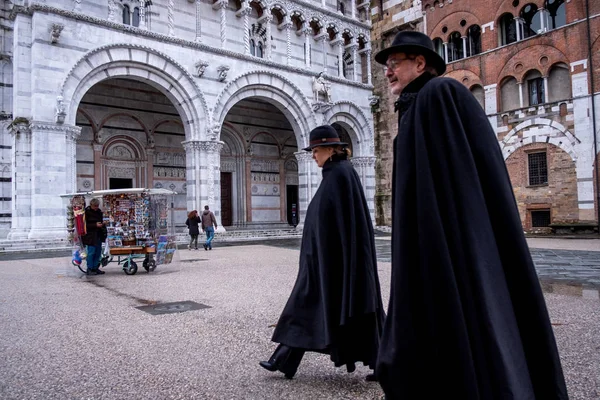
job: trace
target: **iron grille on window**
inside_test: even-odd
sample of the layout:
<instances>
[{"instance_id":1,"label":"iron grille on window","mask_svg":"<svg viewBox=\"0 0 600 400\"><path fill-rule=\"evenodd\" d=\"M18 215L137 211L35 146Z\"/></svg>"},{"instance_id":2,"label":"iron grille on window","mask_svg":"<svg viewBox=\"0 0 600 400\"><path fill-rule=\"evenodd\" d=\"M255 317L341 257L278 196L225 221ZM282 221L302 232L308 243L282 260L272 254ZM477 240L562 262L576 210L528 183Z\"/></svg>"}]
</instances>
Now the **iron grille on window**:
<instances>
[{"instance_id":1,"label":"iron grille on window","mask_svg":"<svg viewBox=\"0 0 600 400\"><path fill-rule=\"evenodd\" d=\"M550 210L537 210L535 211L531 211L532 228L533 227L548 227L550 224Z\"/></svg>"},{"instance_id":2,"label":"iron grille on window","mask_svg":"<svg viewBox=\"0 0 600 400\"><path fill-rule=\"evenodd\" d=\"M540 152L536 153L532 153L528 154L529 183L529 185L542 185L548 183L548 176L547 165L546 152Z\"/></svg>"}]
</instances>

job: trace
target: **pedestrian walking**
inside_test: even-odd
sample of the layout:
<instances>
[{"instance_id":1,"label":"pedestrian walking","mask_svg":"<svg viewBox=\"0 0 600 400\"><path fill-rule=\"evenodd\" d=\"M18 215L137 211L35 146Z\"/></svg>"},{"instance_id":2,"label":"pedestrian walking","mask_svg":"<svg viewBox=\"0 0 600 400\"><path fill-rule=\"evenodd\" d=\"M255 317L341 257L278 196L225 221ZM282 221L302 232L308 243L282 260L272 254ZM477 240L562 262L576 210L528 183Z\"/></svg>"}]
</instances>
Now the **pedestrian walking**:
<instances>
[{"instance_id":1,"label":"pedestrian walking","mask_svg":"<svg viewBox=\"0 0 600 400\"><path fill-rule=\"evenodd\" d=\"M553 332L544 299L524 235L511 184L496 136L482 108L468 89L454 79L440 78L446 68L444 61L434 50L432 41L421 32L398 32L391 46L377 53L374 60L384 65L391 93L397 95L398 133L394 141L392 247L392 274L389 307L377 363L377 374L387 400L406 399L568 399L567 392Z\"/></svg>"},{"instance_id":2,"label":"pedestrian walking","mask_svg":"<svg viewBox=\"0 0 600 400\"><path fill-rule=\"evenodd\" d=\"M303 231L297 280L277 324L272 340L280 344L268 361L261 361L260 365L270 371L280 371L289 379L293 378L306 350L328 354L336 367L346 366L348 372L355 371L355 363L360 362L374 370L384 318L377 268L373 227L368 206L359 177L349 160L350 151L345 143L341 142L335 129L328 125L315 128L310 134L310 146L304 149L311 152L318 166L322 168L323 179L307 210Z\"/></svg>"},{"instance_id":3,"label":"pedestrian walking","mask_svg":"<svg viewBox=\"0 0 600 400\"><path fill-rule=\"evenodd\" d=\"M185 223L188 228L189 233L190 237L190 242L187 249L191 250L193 244L195 250L198 250L198 245L199 225L201 220L198 214L197 210L192 210L188 215L188 217Z\"/></svg>"},{"instance_id":4,"label":"pedestrian walking","mask_svg":"<svg viewBox=\"0 0 600 400\"><path fill-rule=\"evenodd\" d=\"M212 250L212 241L214 237L214 233L218 226L214 214L209 210L209 206L207 204L204 208L204 211L202 215L201 220L202 229L206 234L207 239L203 246L205 250Z\"/></svg>"},{"instance_id":5,"label":"pedestrian walking","mask_svg":"<svg viewBox=\"0 0 600 400\"><path fill-rule=\"evenodd\" d=\"M86 273L89 275L96 275L105 274L105 272L100 269L100 263L102 255L102 244L106 238L106 228L103 221L103 213L99 206L100 202L97 198L92 198L88 207L86 207L84 211L85 229L86 234L82 236L82 243L87 246L87 268Z\"/></svg>"}]
</instances>

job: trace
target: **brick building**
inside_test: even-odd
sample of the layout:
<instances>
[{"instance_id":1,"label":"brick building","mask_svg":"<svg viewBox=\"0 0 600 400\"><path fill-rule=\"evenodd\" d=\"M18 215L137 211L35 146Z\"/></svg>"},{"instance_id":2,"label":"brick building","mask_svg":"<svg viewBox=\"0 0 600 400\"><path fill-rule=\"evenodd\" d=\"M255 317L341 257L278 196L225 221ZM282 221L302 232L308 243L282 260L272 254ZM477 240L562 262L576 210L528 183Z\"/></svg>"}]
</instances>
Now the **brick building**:
<instances>
[{"instance_id":1,"label":"brick building","mask_svg":"<svg viewBox=\"0 0 600 400\"><path fill-rule=\"evenodd\" d=\"M543 230L551 223L597 222L596 192L597 180L593 171L599 160L598 147L600 118L600 2L581 0L469 0L381 1L372 8L372 44L373 54L390 43L396 32L403 30L420 30L433 39L436 50L448 63L447 76L458 80L471 90L484 109L495 131L507 164L524 227L528 231ZM373 82L379 103L372 102L376 132L375 143L378 154L376 207L378 224L390 224L390 210L392 141L397 131L397 116L392 112L394 99L388 92L382 68L374 68ZM593 55L591 62L588 57L590 47Z\"/></svg>"}]
</instances>

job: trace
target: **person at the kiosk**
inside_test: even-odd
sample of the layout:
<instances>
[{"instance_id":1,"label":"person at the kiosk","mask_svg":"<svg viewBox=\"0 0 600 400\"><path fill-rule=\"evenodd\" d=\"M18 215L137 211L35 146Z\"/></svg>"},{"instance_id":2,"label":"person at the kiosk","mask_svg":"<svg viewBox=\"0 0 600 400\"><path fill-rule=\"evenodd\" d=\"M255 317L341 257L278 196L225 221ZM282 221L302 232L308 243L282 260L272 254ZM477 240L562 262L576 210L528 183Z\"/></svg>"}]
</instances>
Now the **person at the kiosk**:
<instances>
[{"instance_id":1,"label":"person at the kiosk","mask_svg":"<svg viewBox=\"0 0 600 400\"><path fill-rule=\"evenodd\" d=\"M106 237L106 230L103 223L103 214L99 207L99 201L96 197L90 200L90 205L85 210L85 222L86 234L82 237L82 241L87 247L87 275L103 274L106 272L99 270L102 251L102 244Z\"/></svg>"}]
</instances>

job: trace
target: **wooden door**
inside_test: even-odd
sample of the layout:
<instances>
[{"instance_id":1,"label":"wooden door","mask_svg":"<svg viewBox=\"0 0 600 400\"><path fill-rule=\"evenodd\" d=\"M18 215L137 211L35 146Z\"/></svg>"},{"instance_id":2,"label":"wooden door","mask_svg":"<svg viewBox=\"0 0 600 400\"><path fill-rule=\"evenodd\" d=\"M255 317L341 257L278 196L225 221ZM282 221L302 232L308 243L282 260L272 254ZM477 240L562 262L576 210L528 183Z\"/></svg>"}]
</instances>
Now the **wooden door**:
<instances>
[{"instance_id":1,"label":"wooden door","mask_svg":"<svg viewBox=\"0 0 600 400\"><path fill-rule=\"evenodd\" d=\"M221 172L220 176L221 178L221 224L224 226L230 226L232 223L232 173L228 172Z\"/></svg>"}]
</instances>

